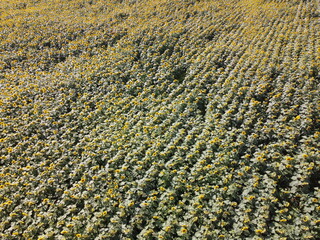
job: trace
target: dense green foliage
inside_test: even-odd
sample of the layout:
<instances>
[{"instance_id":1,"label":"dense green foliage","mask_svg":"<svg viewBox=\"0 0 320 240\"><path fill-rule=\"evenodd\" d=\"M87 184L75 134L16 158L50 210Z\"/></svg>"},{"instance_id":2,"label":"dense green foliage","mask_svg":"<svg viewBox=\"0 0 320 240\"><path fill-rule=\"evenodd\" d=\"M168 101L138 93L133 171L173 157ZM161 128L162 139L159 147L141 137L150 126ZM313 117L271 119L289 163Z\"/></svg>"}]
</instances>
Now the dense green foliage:
<instances>
[{"instance_id":1,"label":"dense green foliage","mask_svg":"<svg viewBox=\"0 0 320 240\"><path fill-rule=\"evenodd\" d=\"M93 0L2 0L0 6L0 239L270 239L317 239L320 234L320 165L320 119L320 96L320 36L319 5L317 1L280 0L176 0L131 0L115 1Z\"/></svg>"}]
</instances>

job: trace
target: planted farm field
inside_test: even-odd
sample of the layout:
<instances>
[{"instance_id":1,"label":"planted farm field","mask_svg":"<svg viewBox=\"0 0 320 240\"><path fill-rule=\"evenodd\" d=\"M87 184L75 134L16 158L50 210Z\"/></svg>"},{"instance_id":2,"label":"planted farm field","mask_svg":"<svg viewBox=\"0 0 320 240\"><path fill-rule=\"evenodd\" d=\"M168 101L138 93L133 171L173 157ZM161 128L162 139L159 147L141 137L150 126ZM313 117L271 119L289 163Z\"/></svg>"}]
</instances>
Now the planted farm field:
<instances>
[{"instance_id":1,"label":"planted farm field","mask_svg":"<svg viewBox=\"0 0 320 240\"><path fill-rule=\"evenodd\" d=\"M116 0L112 1L94 0L2 0L0 7L0 239L12 240L19 239L125 239L257 239L287 240L319 239L320 233L320 93L320 3L316 0L152 0Z\"/></svg>"}]
</instances>

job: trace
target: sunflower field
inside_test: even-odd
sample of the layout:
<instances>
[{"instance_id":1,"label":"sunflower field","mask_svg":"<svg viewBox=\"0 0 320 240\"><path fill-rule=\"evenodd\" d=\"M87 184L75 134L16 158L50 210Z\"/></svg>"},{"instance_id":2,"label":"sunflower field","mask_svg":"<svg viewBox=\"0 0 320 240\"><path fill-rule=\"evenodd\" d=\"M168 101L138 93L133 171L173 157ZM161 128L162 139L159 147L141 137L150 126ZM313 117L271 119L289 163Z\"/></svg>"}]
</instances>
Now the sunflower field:
<instances>
[{"instance_id":1,"label":"sunflower field","mask_svg":"<svg viewBox=\"0 0 320 240\"><path fill-rule=\"evenodd\" d=\"M0 240L39 240L108 239L112 240L159 239L174 240L221 239L286 240L319 239L320 229L320 2L315 0L55 0L0 0Z\"/></svg>"}]
</instances>

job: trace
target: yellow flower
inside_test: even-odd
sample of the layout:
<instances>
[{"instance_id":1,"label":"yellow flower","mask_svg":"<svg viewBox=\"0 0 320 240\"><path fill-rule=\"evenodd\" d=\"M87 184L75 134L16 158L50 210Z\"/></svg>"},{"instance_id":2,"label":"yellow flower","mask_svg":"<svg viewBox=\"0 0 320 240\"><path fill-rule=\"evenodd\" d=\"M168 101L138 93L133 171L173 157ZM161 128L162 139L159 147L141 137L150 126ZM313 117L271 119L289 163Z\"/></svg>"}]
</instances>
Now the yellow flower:
<instances>
[{"instance_id":1,"label":"yellow flower","mask_svg":"<svg viewBox=\"0 0 320 240\"><path fill-rule=\"evenodd\" d=\"M248 200L252 200L256 197L251 195L250 195L248 198Z\"/></svg>"},{"instance_id":2,"label":"yellow flower","mask_svg":"<svg viewBox=\"0 0 320 240\"><path fill-rule=\"evenodd\" d=\"M183 234L185 234L189 231L185 228L181 228L180 232Z\"/></svg>"},{"instance_id":3,"label":"yellow flower","mask_svg":"<svg viewBox=\"0 0 320 240\"><path fill-rule=\"evenodd\" d=\"M265 229L257 229L254 231L258 234L264 233L265 231Z\"/></svg>"},{"instance_id":4,"label":"yellow flower","mask_svg":"<svg viewBox=\"0 0 320 240\"><path fill-rule=\"evenodd\" d=\"M308 216L305 216L303 219L304 222L306 222L310 220Z\"/></svg>"},{"instance_id":5,"label":"yellow flower","mask_svg":"<svg viewBox=\"0 0 320 240\"><path fill-rule=\"evenodd\" d=\"M171 226L166 226L164 230L166 231L164 232L169 232L171 230Z\"/></svg>"},{"instance_id":6,"label":"yellow flower","mask_svg":"<svg viewBox=\"0 0 320 240\"><path fill-rule=\"evenodd\" d=\"M287 161L291 161L295 159L289 156L287 156L285 158Z\"/></svg>"},{"instance_id":7,"label":"yellow flower","mask_svg":"<svg viewBox=\"0 0 320 240\"><path fill-rule=\"evenodd\" d=\"M206 195L202 194L198 196L199 199L203 199L205 196Z\"/></svg>"},{"instance_id":8,"label":"yellow flower","mask_svg":"<svg viewBox=\"0 0 320 240\"><path fill-rule=\"evenodd\" d=\"M284 205L286 207L287 207L291 204L289 202L285 202Z\"/></svg>"}]
</instances>

